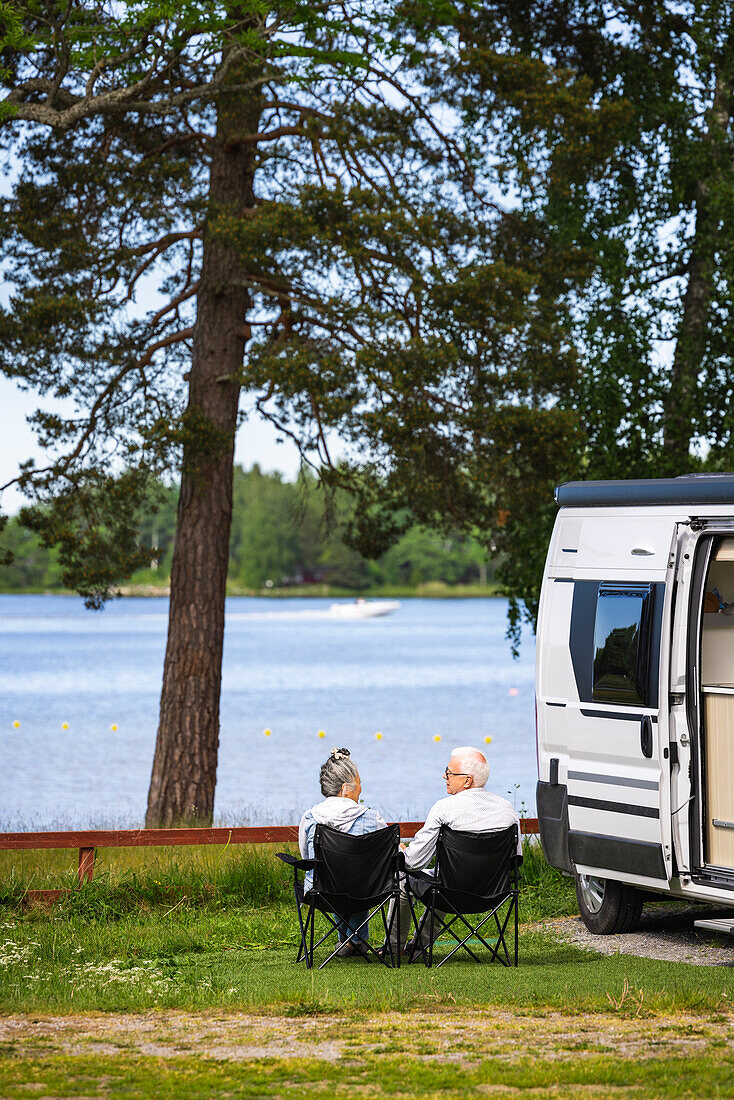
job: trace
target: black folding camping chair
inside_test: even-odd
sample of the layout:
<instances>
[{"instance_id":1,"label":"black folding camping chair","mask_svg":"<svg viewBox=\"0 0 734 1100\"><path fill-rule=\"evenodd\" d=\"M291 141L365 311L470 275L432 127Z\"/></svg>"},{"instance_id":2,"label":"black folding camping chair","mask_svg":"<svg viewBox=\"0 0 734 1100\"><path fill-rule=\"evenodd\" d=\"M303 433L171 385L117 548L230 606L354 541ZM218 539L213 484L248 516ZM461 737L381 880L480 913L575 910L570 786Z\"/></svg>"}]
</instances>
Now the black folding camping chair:
<instances>
[{"instance_id":1,"label":"black folding camping chair","mask_svg":"<svg viewBox=\"0 0 734 1100\"><path fill-rule=\"evenodd\" d=\"M437 841L435 874L419 871L409 872L409 889L426 907L420 923L421 932L428 930L430 941L427 952L416 939L409 958L412 963L416 951L421 951L427 967L433 966L433 947L437 923L456 941L456 946L436 966L441 966L462 948L477 962L482 961L468 945L475 936L490 953L490 962L497 960L503 965L511 966L506 937L509 922L514 916L514 966L518 966L518 866L521 858L518 854L518 826L514 824L506 829L492 832L461 832L442 825ZM492 945L481 934L481 929L493 919L498 940ZM458 936L453 927L457 922L461 924ZM452 918L444 921L440 912ZM467 915L476 918L472 923L467 919ZM484 913L483 920L475 920Z\"/></svg>"},{"instance_id":2,"label":"black folding camping chair","mask_svg":"<svg viewBox=\"0 0 734 1100\"><path fill-rule=\"evenodd\" d=\"M360 946L365 958L373 957L388 966L400 966L401 951L393 952L390 942L392 923L397 921L398 943L402 942L400 932L399 877L404 868L404 855L399 850L399 826L395 824L361 836L352 836L325 825L317 825L314 836L314 859L299 859L286 853L278 853L278 857L293 868L295 897L301 936L297 962L305 959L307 968L312 969L314 950L338 930L338 922L356 913L367 912L367 916L345 942L352 942ZM385 934L385 948L379 951L360 936L362 930L379 911ZM322 913L330 927L315 943L315 916L317 911ZM313 888L305 894L299 874L309 870L314 871ZM319 968L323 967L335 957L342 944L338 944ZM395 902L390 922L386 914L391 900ZM418 927L411 899L411 911L414 928Z\"/></svg>"}]
</instances>

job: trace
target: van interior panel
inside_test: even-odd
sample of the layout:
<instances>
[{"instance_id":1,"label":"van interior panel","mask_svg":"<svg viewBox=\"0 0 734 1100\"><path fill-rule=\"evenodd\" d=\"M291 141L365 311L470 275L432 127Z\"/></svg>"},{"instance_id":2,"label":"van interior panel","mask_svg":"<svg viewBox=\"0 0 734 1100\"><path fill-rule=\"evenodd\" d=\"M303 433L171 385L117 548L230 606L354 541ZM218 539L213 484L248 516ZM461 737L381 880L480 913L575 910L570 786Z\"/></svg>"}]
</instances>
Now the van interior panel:
<instances>
[{"instance_id":1,"label":"van interior panel","mask_svg":"<svg viewBox=\"0 0 734 1100\"><path fill-rule=\"evenodd\" d=\"M712 867L734 870L734 786L732 782L732 765L734 761L734 537L724 537L717 540L710 563L705 586L701 654L701 679L703 706L704 854L704 863Z\"/></svg>"},{"instance_id":2,"label":"van interior panel","mask_svg":"<svg viewBox=\"0 0 734 1100\"><path fill-rule=\"evenodd\" d=\"M734 868L734 789L731 782L731 766L734 759L734 687L728 688L704 688L705 769L706 799L706 827L705 834L707 863L721 868Z\"/></svg>"}]
</instances>

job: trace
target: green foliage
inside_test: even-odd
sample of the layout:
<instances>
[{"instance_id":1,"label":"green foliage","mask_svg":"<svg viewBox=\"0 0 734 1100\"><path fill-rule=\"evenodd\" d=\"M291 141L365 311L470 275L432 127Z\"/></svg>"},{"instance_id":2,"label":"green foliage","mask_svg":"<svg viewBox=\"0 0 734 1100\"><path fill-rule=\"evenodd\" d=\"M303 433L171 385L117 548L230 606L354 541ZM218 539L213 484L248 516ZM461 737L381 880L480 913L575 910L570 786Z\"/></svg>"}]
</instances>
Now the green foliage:
<instances>
[{"instance_id":1,"label":"green foliage","mask_svg":"<svg viewBox=\"0 0 734 1100\"><path fill-rule=\"evenodd\" d=\"M730 93L734 61L734 43L730 5L656 2L619 7L574 0L559 13L538 2L507 13L504 29L538 74L545 68L548 94L538 101L519 86L504 86L516 118L516 145L507 149L512 158L520 148L528 168L523 184L523 208L534 213L552 233L574 240L586 264L587 280L576 299L573 334L582 368L561 403L578 413L585 437L577 471L587 477L674 476L707 464L712 469L731 461L732 419L725 396L731 388L734 320L734 251L727 229L734 214L734 106ZM498 74L487 65L477 71L484 86L497 86ZM553 131L553 111L558 111L572 128Z\"/></svg>"},{"instance_id":2,"label":"green foliage","mask_svg":"<svg viewBox=\"0 0 734 1100\"><path fill-rule=\"evenodd\" d=\"M9 520L0 537L5 561L0 566L0 591L19 591L31 589L53 589L61 586L60 569L58 565L58 553L54 550L49 550L41 544L40 539L17 519Z\"/></svg>"},{"instance_id":3,"label":"green foliage","mask_svg":"<svg viewBox=\"0 0 734 1100\"><path fill-rule=\"evenodd\" d=\"M302 559L297 515L298 493L296 485L284 483L278 475L262 474L257 466L247 475L238 470L234 485L232 534L230 548L230 577L246 587L257 589L263 588L267 582L281 584L285 578L296 578Z\"/></svg>"},{"instance_id":4,"label":"green foliage","mask_svg":"<svg viewBox=\"0 0 734 1100\"><path fill-rule=\"evenodd\" d=\"M323 492L312 476L305 473L297 483L284 482L278 474L264 474L256 465L251 471L234 468L232 533L230 545L229 580L236 587L255 590L264 589L269 581L277 588L317 582L355 591L371 586L394 586L408 589L438 581L448 585L477 583L495 575L478 540L465 536L443 535L418 527L411 527L378 561L368 561L343 541L355 512L353 500L338 491L326 510ZM138 533L130 549L146 565L153 561L155 568L134 571L133 582L164 585L169 578L176 523L178 486L156 486L139 507ZM0 590L15 591L64 587L64 567L57 549L47 549L19 518L12 519L0 538L0 543L12 557L12 562L0 567ZM113 581L123 575L122 565L114 576L107 541L96 550ZM59 501L46 519L55 535L64 515ZM91 544L86 542L79 550L90 560ZM111 507L119 505L115 495L108 499ZM110 525L108 538L115 538L114 524ZM80 497L75 493L72 499L78 504ZM38 513L31 513L32 524Z\"/></svg>"},{"instance_id":5,"label":"green foliage","mask_svg":"<svg viewBox=\"0 0 734 1100\"><path fill-rule=\"evenodd\" d=\"M478 579L485 564L485 555L476 540L445 537L436 532L413 526L380 560L380 580L387 584L423 584L435 581L443 581L450 584L464 583L470 579Z\"/></svg>"},{"instance_id":6,"label":"green foliage","mask_svg":"<svg viewBox=\"0 0 734 1100\"><path fill-rule=\"evenodd\" d=\"M248 347L238 376L254 408L295 439L329 489L349 492L357 506L336 505L344 536L323 547L311 506L264 481L241 498L253 521L233 535L235 577L248 587L328 564L355 588L376 575L371 559L396 578L433 576L427 547L419 569L395 546L408 530L435 530L437 539L477 538L511 598L511 634L535 614L555 484L569 477L653 476L725 467L732 459L734 252L728 228L734 217L734 42L728 5L646 0L633 7L574 0L555 8L543 1L456 6L449 3L349 5L238 5L238 22L225 10L145 1L111 11L91 4L18 3L0 8L6 144L24 168L4 205L6 266L14 288L11 306L0 315L0 370L41 391L77 399L80 416L38 416L40 438L60 455L47 472L27 469L41 505L75 487L128 466L156 480L179 466L183 446L208 457L227 444L185 407L204 236L225 243L250 298ZM253 201L244 212L209 203L208 186L220 80L224 55L254 82L243 127L254 157ZM111 570L80 577L81 557L65 551L65 575L103 598L112 577L134 561L130 544ZM349 461L336 467L327 452L330 430L348 446ZM295 539L287 517L298 506L312 535ZM279 534L277 553L267 549L266 510ZM141 301L144 286L159 294L153 307Z\"/></svg>"},{"instance_id":7,"label":"green foliage","mask_svg":"<svg viewBox=\"0 0 734 1100\"><path fill-rule=\"evenodd\" d=\"M553 519L552 484L566 479L674 476L700 469L724 469L731 465L733 420L729 396L734 386L734 250L729 229L734 213L734 34L729 3L681 4L660 0L624 5L577 0L554 6L540 0L517 4L485 3L476 18L459 16L463 37L460 67L451 75L437 65L444 82L452 80L464 125L478 143L493 128L499 187L516 198L525 226L531 226L546 249L535 290L539 319L559 300L554 282L567 281L570 307L561 319L575 366L553 407L556 416L567 415L571 448L553 453L540 494L524 492L524 479L542 473L530 433L517 435L518 454L509 446L518 492L504 496L505 522L493 541L502 554L500 576L511 599L511 632L516 637L521 617L535 618L544 555ZM541 453L553 452L552 437L539 441Z\"/></svg>"},{"instance_id":8,"label":"green foliage","mask_svg":"<svg viewBox=\"0 0 734 1100\"><path fill-rule=\"evenodd\" d=\"M39 536L41 543L48 548L57 546L61 584L68 588L75 588L83 596L88 607L97 608L112 594L117 584L134 570L150 562L150 552L139 540L137 526L140 511L146 500L148 487L147 474L132 470L118 476L88 474L57 495L42 508L21 510L20 522Z\"/></svg>"},{"instance_id":9,"label":"green foliage","mask_svg":"<svg viewBox=\"0 0 734 1100\"><path fill-rule=\"evenodd\" d=\"M521 895L522 919L527 922L575 914L578 910L574 882L572 878L566 877L546 862L540 843L525 841L524 846L524 855L520 873L521 881Z\"/></svg>"},{"instance_id":10,"label":"green foliage","mask_svg":"<svg viewBox=\"0 0 734 1100\"><path fill-rule=\"evenodd\" d=\"M542 108L548 69L486 40L487 14L479 5L375 3L265 5L254 1L227 8L146 0L117 7L17 0L3 39L3 141L22 169L3 205L5 267L13 286L10 304L0 315L0 370L39 392L74 399L76 414L36 417L41 440L56 454L48 470L27 468L24 483L35 488L39 528L49 540L74 528L81 549L60 548L65 580L98 602L134 563L135 506L119 510L110 568L101 565L113 544L90 536L84 507L67 508L68 494L87 494L126 467L154 482L180 467L183 451L208 458L228 442L211 433L206 394L186 391L193 346L212 348L220 334L197 331L197 298L206 284L201 241L220 242L229 250L232 287L248 288L247 349L239 377L257 410L294 437L327 483L356 495L357 507L344 519L353 547L378 558L416 523L446 539L481 537L484 557L502 548L506 511L534 515L560 470L574 467L576 421L560 403L577 372L568 326L571 295L583 263L575 243L497 196L524 181L527 169L505 154L514 138L519 88L549 128L550 109ZM271 487L264 482L243 503L254 519L236 543L248 561L236 570L243 583L255 584L295 568L296 550ZM210 201L209 186L218 115L230 129L232 149L252 150L253 190L245 210ZM359 556L328 537L322 564L356 587L372 575ZM564 138L582 130L575 86L560 79L555 94ZM266 565L259 518L270 505L281 533L277 561ZM331 430L349 445L353 464L334 468L326 444ZM488 55L501 86L489 95L477 72ZM439 565L424 561L414 576L436 577Z\"/></svg>"}]
</instances>

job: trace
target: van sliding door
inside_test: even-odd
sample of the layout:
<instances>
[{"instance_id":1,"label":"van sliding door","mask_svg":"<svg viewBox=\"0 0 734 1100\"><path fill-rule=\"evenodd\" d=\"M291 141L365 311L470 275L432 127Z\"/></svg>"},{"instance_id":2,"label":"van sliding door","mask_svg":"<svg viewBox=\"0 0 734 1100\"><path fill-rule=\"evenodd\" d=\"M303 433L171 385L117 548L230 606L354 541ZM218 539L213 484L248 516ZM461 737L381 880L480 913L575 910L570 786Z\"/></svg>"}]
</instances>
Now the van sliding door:
<instances>
[{"instance_id":1,"label":"van sliding door","mask_svg":"<svg viewBox=\"0 0 734 1100\"><path fill-rule=\"evenodd\" d=\"M579 701L565 709L569 751L568 770L569 845L572 861L580 872L657 886L669 880L672 867L667 802L667 761L662 758L658 725L661 639L666 585L659 581L634 580L609 582L575 580L571 621L571 654ZM665 799L661 799L661 784L665 784Z\"/></svg>"}]
</instances>

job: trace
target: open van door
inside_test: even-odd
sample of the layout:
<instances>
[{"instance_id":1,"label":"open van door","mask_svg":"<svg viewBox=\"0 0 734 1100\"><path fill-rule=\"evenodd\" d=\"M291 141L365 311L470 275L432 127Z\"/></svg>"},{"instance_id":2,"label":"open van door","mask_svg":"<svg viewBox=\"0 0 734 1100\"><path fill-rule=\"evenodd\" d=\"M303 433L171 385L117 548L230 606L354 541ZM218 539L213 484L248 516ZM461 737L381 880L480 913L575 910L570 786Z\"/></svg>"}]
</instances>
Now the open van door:
<instances>
[{"instance_id":1,"label":"open van door","mask_svg":"<svg viewBox=\"0 0 734 1100\"><path fill-rule=\"evenodd\" d=\"M734 620L716 612L728 608L717 589L717 581L730 595L734 569L734 519L724 518L691 519L677 525L677 545L670 561L676 598L672 624L670 680L670 780L672 836L677 865L681 875L704 875L730 884L734 876L734 791L730 777L734 704Z\"/></svg>"},{"instance_id":2,"label":"open van door","mask_svg":"<svg viewBox=\"0 0 734 1100\"><path fill-rule=\"evenodd\" d=\"M694 584L694 567L698 578L705 576L710 550L710 539L703 560L696 553L702 532L689 522L676 524L676 535L670 558L668 583L674 594L671 638L669 742L672 838L678 871L682 873L691 873L691 816L694 791L692 780L693 767L692 744L699 727L698 711L700 695L700 619L702 604L700 585Z\"/></svg>"}]
</instances>

